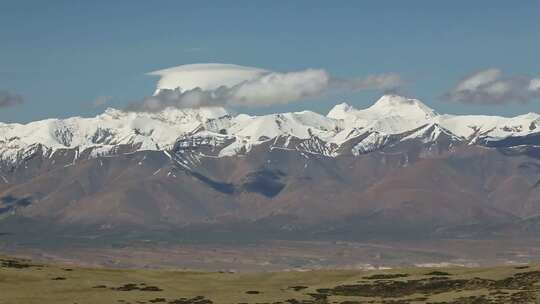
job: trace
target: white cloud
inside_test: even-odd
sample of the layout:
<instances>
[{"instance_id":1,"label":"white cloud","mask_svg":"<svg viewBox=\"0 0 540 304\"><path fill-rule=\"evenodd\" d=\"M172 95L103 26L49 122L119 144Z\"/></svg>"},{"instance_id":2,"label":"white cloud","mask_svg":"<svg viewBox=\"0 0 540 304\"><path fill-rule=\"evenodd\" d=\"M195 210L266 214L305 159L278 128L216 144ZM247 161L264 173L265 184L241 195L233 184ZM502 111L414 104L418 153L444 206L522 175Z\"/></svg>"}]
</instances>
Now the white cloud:
<instances>
[{"instance_id":1,"label":"white cloud","mask_svg":"<svg viewBox=\"0 0 540 304\"><path fill-rule=\"evenodd\" d=\"M324 69L308 69L283 73L270 71L262 69L229 64L217 64L193 64L180 66L149 73L160 77L155 94L139 102L131 104L128 108L135 111L158 111L166 107L175 107L232 106L263 107L279 104L285 104L296 101L320 96L332 90L345 90L349 91L362 90L383 90L396 88L403 84L401 77L396 74L371 75L365 78L351 79L339 79L331 77Z\"/></svg>"},{"instance_id":2,"label":"white cloud","mask_svg":"<svg viewBox=\"0 0 540 304\"><path fill-rule=\"evenodd\" d=\"M457 85L456 90L459 91L476 90L487 84L489 84L495 81L501 77L502 71L498 69L491 68L474 73L465 78Z\"/></svg>"},{"instance_id":3,"label":"white cloud","mask_svg":"<svg viewBox=\"0 0 540 304\"><path fill-rule=\"evenodd\" d=\"M449 92L444 95L445 99L455 102L489 105L494 104L502 104L515 102L526 103L534 99L540 98L540 79L514 76L507 76L499 69L492 68L479 71L468 76L463 79Z\"/></svg>"},{"instance_id":4,"label":"white cloud","mask_svg":"<svg viewBox=\"0 0 540 304\"><path fill-rule=\"evenodd\" d=\"M323 70L308 69L303 71L284 73L268 73L258 78L246 81L232 88L231 105L254 106L266 106L274 104L283 104L302 99L319 95L328 88L330 76Z\"/></svg>"},{"instance_id":5,"label":"white cloud","mask_svg":"<svg viewBox=\"0 0 540 304\"><path fill-rule=\"evenodd\" d=\"M540 78L533 78L535 79L531 79L529 86L529 90L533 91L540 92Z\"/></svg>"}]
</instances>

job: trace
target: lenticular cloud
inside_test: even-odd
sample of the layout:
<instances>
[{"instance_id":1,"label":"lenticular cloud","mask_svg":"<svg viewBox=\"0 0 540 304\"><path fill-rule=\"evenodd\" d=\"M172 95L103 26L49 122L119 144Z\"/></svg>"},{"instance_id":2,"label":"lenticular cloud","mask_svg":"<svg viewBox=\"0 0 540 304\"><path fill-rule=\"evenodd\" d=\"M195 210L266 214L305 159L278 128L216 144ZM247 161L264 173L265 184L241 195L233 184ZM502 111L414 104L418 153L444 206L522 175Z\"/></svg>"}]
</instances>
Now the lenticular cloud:
<instances>
[{"instance_id":1,"label":"lenticular cloud","mask_svg":"<svg viewBox=\"0 0 540 304\"><path fill-rule=\"evenodd\" d=\"M148 73L151 75L160 77L154 95L132 104L127 108L134 111L159 111L168 107L187 108L225 106L263 107L280 104L285 104L296 101L320 96L332 90L340 91L375 90L395 89L403 83L398 74L386 74L370 75L366 78L348 79L333 78L323 69L310 69L288 72L276 72L258 68L227 64L210 63L212 64L192 64L179 66Z\"/></svg>"},{"instance_id":2,"label":"lenticular cloud","mask_svg":"<svg viewBox=\"0 0 540 304\"><path fill-rule=\"evenodd\" d=\"M188 64L147 73L149 75L161 77L157 84L156 95L161 90L166 89L173 90L180 87L183 90L191 90L197 88L204 90L214 90L222 86L231 87L243 82L255 79L265 74L269 73L269 71L262 69L231 64L207 63L209 64Z\"/></svg>"}]
</instances>

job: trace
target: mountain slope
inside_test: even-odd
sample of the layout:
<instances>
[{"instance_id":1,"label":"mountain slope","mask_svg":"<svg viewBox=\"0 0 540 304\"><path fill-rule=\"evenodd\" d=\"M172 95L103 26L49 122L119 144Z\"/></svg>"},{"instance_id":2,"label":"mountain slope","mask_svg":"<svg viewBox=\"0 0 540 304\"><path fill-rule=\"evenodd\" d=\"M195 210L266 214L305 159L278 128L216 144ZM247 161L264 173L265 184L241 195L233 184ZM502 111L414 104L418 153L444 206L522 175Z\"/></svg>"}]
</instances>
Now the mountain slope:
<instances>
[{"instance_id":1,"label":"mountain slope","mask_svg":"<svg viewBox=\"0 0 540 304\"><path fill-rule=\"evenodd\" d=\"M57 234L83 235L94 234L117 234L121 231L143 231L165 235L172 231L187 237L274 237L355 239L382 236L416 238L443 236L471 237L481 235L527 234L536 231L535 219L540 218L540 199L539 114L529 114L513 118L440 115L417 100L388 94L366 110L357 110L345 104L336 105L327 116L308 111L258 116L232 115L221 108L171 109L156 113L140 113L109 110L94 118L53 119L25 124L2 124L0 146L0 231L38 234L51 229Z\"/></svg>"}]
</instances>

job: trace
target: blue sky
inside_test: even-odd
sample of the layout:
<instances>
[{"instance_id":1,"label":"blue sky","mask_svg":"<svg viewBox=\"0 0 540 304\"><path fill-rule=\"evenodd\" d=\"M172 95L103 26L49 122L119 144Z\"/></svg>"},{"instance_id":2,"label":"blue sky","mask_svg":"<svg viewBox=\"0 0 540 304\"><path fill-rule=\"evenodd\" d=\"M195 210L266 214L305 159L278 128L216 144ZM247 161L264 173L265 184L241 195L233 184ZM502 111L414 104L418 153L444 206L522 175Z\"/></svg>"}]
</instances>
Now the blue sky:
<instances>
[{"instance_id":1,"label":"blue sky","mask_svg":"<svg viewBox=\"0 0 540 304\"><path fill-rule=\"evenodd\" d=\"M157 79L144 74L151 71L184 64L207 62L232 63L283 72L322 67L335 77L352 78L391 72L397 73L408 82L401 90L408 95L419 98L439 112L450 113L478 113L512 115L540 110L540 100L531 99L526 103L501 103L497 105L450 101L440 98L466 76L483 69L496 68L513 77L540 78L540 1L242 1L47 1L1 0L0 8L0 89L22 95L25 103L16 106L0 108L0 121L26 121L51 117L83 116L94 115L104 109L92 107L92 101L101 96L111 96L110 106L120 107L153 93ZM335 103L345 100L358 107L368 106L382 92L376 91L342 92L278 106L248 109L252 113L261 113L309 109L324 113Z\"/></svg>"}]
</instances>

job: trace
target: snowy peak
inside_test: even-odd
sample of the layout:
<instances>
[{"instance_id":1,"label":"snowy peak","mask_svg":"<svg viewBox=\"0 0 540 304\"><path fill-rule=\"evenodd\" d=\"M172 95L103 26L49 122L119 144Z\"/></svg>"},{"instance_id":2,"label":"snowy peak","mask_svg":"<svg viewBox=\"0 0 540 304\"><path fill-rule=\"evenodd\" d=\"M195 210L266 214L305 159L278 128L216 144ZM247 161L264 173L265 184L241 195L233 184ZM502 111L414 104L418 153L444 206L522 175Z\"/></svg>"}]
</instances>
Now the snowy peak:
<instances>
[{"instance_id":1,"label":"snowy peak","mask_svg":"<svg viewBox=\"0 0 540 304\"><path fill-rule=\"evenodd\" d=\"M420 119L424 120L433 118L439 115L438 113L417 99L413 99L393 94L389 94L381 97L371 106L365 109L357 109L346 103L342 103L338 104L331 109L327 115L327 117L335 119L349 119L353 118L372 119L378 119L391 116L403 117L407 119Z\"/></svg>"},{"instance_id":2,"label":"snowy peak","mask_svg":"<svg viewBox=\"0 0 540 304\"><path fill-rule=\"evenodd\" d=\"M111 108L107 108L103 114L97 117L110 117L114 119L124 119L127 117L144 117L174 123L197 120L203 122L210 119L214 119L229 115L229 113L224 107L212 107L190 108L181 109L170 107L161 111L148 113L146 112L135 112L127 111Z\"/></svg>"},{"instance_id":3,"label":"snowy peak","mask_svg":"<svg viewBox=\"0 0 540 304\"><path fill-rule=\"evenodd\" d=\"M77 149L81 151L92 148L95 155L104 155L116 150L119 145L129 145L135 147L139 150L157 150L170 148L179 136L196 130L212 122L219 127L219 119L229 117L227 112L224 108L214 107L216 108L180 109L169 108L159 112L152 113L132 112L113 109L108 109L102 114L91 118L75 117L64 119L50 119L22 124L0 124L0 160L16 160L20 154L36 145L41 145L45 147L44 151L49 150L53 152L59 149Z\"/></svg>"},{"instance_id":4,"label":"snowy peak","mask_svg":"<svg viewBox=\"0 0 540 304\"><path fill-rule=\"evenodd\" d=\"M384 95L371 106L365 109L356 109L345 103L337 105L331 110L327 116L334 119L342 121L344 129L356 129L360 128L387 134L399 134L419 127L427 123L432 119L438 116L436 112L418 100L412 99L397 95Z\"/></svg>"},{"instance_id":5,"label":"snowy peak","mask_svg":"<svg viewBox=\"0 0 540 304\"><path fill-rule=\"evenodd\" d=\"M397 95L385 95L375 102L376 103L366 110L380 117L383 116L399 116L411 119L429 119L439 115L433 110L417 99L412 99Z\"/></svg>"},{"instance_id":6,"label":"snowy peak","mask_svg":"<svg viewBox=\"0 0 540 304\"><path fill-rule=\"evenodd\" d=\"M41 144L48 155L60 149L74 149L92 156L111 155L127 146L130 152L145 150L167 150L173 148L178 141L189 144L190 148L196 149L200 145L213 146L215 155L231 156L250 151L252 147L280 138L287 138L288 143L309 142L310 147L318 146L311 152L324 151L325 155L333 151L345 151L348 142L362 140L362 153L376 149L387 143L387 139L419 139L423 142L434 142L443 137L470 144L540 133L540 115L532 113L510 118L494 116L466 115L440 115L419 100L395 95L384 95L368 108L357 109L346 103L338 104L325 116L309 111L271 114L257 116L242 114L234 116L221 107L189 109L168 108L158 112L137 112L109 109L102 114L91 118L75 117L64 119L50 119L23 124L0 124L0 161L19 159Z\"/></svg>"},{"instance_id":7,"label":"snowy peak","mask_svg":"<svg viewBox=\"0 0 540 304\"><path fill-rule=\"evenodd\" d=\"M346 119L348 115L346 115L350 112L355 110L352 106L345 102L336 105L328 112L327 117L335 119Z\"/></svg>"},{"instance_id":8,"label":"snowy peak","mask_svg":"<svg viewBox=\"0 0 540 304\"><path fill-rule=\"evenodd\" d=\"M430 123L415 130L405 137L404 140L411 139L418 139L424 142L424 143L437 142L440 138L444 137L447 139L454 141L463 141L464 139L456 135L449 130L448 130L436 123Z\"/></svg>"}]
</instances>

